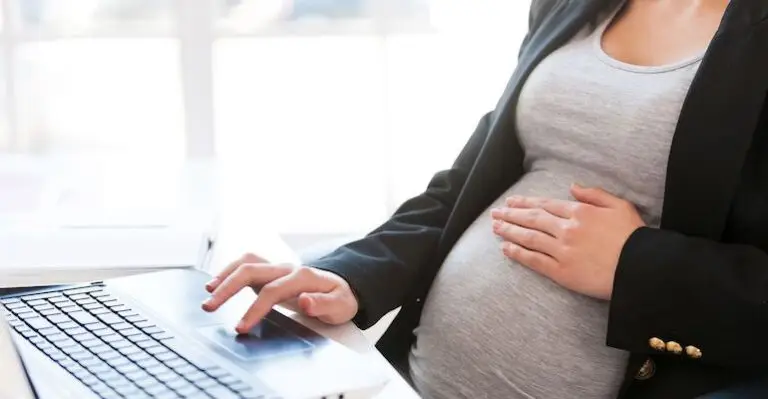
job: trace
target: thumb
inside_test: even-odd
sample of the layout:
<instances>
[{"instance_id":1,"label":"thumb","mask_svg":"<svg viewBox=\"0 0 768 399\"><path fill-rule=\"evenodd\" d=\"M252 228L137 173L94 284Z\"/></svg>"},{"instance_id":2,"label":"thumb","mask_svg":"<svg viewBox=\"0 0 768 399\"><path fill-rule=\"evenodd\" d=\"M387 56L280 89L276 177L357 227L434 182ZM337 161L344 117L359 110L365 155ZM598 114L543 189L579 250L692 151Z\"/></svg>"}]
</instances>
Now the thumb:
<instances>
[{"instance_id":1,"label":"thumb","mask_svg":"<svg viewBox=\"0 0 768 399\"><path fill-rule=\"evenodd\" d=\"M600 207L609 208L614 208L620 206L623 202L623 200L599 188L586 188L574 183L571 186L570 192L577 201Z\"/></svg>"}]
</instances>

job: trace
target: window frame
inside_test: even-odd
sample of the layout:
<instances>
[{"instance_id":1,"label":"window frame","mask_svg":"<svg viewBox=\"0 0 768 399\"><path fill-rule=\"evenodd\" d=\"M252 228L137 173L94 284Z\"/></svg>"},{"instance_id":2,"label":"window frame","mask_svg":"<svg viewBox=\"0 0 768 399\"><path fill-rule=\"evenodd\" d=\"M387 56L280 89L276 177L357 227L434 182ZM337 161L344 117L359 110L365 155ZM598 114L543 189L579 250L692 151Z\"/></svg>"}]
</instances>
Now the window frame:
<instances>
[{"instance_id":1,"label":"window frame","mask_svg":"<svg viewBox=\"0 0 768 399\"><path fill-rule=\"evenodd\" d=\"M2 49L5 85L8 141L7 151L13 153L35 152L28 144L31 138L23 136L18 127L16 71L17 49L27 43L68 39L93 38L99 39L120 38L171 38L179 40L179 68L183 94L185 153L187 159L211 158L216 155L215 141L214 56L214 47L217 40L231 38L253 38L319 35L361 35L378 37L385 40L390 33L427 33L431 31L428 24L412 20L398 20L388 0L367 0L372 16L369 24L325 24L314 26L304 26L300 23L280 25L248 32L217 29L217 0L173 0L172 30L154 28L136 29L120 27L72 32L50 30L22 31L16 18L16 6L20 0L0 0L2 15L2 32L0 38Z\"/></svg>"}]
</instances>

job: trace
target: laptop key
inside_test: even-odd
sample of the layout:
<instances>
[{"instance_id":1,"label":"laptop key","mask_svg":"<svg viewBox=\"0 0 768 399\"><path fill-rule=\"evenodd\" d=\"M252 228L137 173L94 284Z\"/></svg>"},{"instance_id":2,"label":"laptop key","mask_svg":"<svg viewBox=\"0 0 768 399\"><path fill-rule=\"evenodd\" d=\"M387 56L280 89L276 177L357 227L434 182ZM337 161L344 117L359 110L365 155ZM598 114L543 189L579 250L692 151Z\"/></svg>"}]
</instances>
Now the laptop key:
<instances>
[{"instance_id":1,"label":"laptop key","mask_svg":"<svg viewBox=\"0 0 768 399\"><path fill-rule=\"evenodd\" d=\"M160 362L153 358L146 358L148 359L136 361L136 364L145 369L156 366L161 364Z\"/></svg>"},{"instance_id":2,"label":"laptop key","mask_svg":"<svg viewBox=\"0 0 768 399\"><path fill-rule=\"evenodd\" d=\"M155 355L155 358L163 362L170 361L178 358L179 357L171 352L166 352L168 353L162 353Z\"/></svg>"},{"instance_id":3,"label":"laptop key","mask_svg":"<svg viewBox=\"0 0 768 399\"><path fill-rule=\"evenodd\" d=\"M133 345L131 345L126 347L118 349L120 350L118 351L125 356L128 356L133 354L142 353L142 351L137 347Z\"/></svg>"},{"instance_id":4,"label":"laptop key","mask_svg":"<svg viewBox=\"0 0 768 399\"><path fill-rule=\"evenodd\" d=\"M88 330L93 332L99 330L108 329L108 327L104 324L100 322L95 322L97 323L92 323L84 325L83 327L84 327Z\"/></svg>"},{"instance_id":5,"label":"laptop key","mask_svg":"<svg viewBox=\"0 0 768 399\"><path fill-rule=\"evenodd\" d=\"M95 340L89 340L87 341L81 341L81 344L87 347L94 353L98 354L114 350L110 346L104 345L101 341Z\"/></svg>"},{"instance_id":6,"label":"laptop key","mask_svg":"<svg viewBox=\"0 0 768 399\"><path fill-rule=\"evenodd\" d=\"M127 356L130 360L134 362L138 362L147 359L151 358L150 357L146 352L141 351L136 353L127 355Z\"/></svg>"},{"instance_id":7,"label":"laptop key","mask_svg":"<svg viewBox=\"0 0 768 399\"><path fill-rule=\"evenodd\" d=\"M28 318L24 320L33 328L37 330L53 327L53 325L44 318L42 317L31 317L33 318Z\"/></svg>"},{"instance_id":8,"label":"laptop key","mask_svg":"<svg viewBox=\"0 0 768 399\"><path fill-rule=\"evenodd\" d=\"M183 388L193 386L192 384L184 379L185 378L177 378L166 382L166 385L172 389L177 391Z\"/></svg>"},{"instance_id":9,"label":"laptop key","mask_svg":"<svg viewBox=\"0 0 768 399\"><path fill-rule=\"evenodd\" d=\"M157 365L145 368L145 371L155 376L159 375L164 373L171 372L171 370L165 366L161 364L157 364Z\"/></svg>"},{"instance_id":10,"label":"laptop key","mask_svg":"<svg viewBox=\"0 0 768 399\"><path fill-rule=\"evenodd\" d=\"M107 363L114 367L125 364L130 363L130 361L126 358L121 355L121 356L116 358L107 360Z\"/></svg>"},{"instance_id":11,"label":"laptop key","mask_svg":"<svg viewBox=\"0 0 768 399\"><path fill-rule=\"evenodd\" d=\"M55 308L50 308L52 309L47 309L40 311L40 314L46 316L63 315L63 314L59 309Z\"/></svg>"},{"instance_id":12,"label":"laptop key","mask_svg":"<svg viewBox=\"0 0 768 399\"><path fill-rule=\"evenodd\" d=\"M103 307L98 307L100 308L91 309L90 312L94 315L98 315L107 313L111 312L109 310Z\"/></svg>"},{"instance_id":13,"label":"laptop key","mask_svg":"<svg viewBox=\"0 0 768 399\"><path fill-rule=\"evenodd\" d=\"M101 337L102 340L111 344L116 342L119 341L123 341L126 339L125 338L119 335L115 334L110 334L112 335L106 335Z\"/></svg>"},{"instance_id":14,"label":"laptop key","mask_svg":"<svg viewBox=\"0 0 768 399\"><path fill-rule=\"evenodd\" d=\"M181 395L186 398L189 397L193 397L194 395L198 395L202 394L202 391L194 386L190 384L182 387L174 390Z\"/></svg>"},{"instance_id":15,"label":"laptop key","mask_svg":"<svg viewBox=\"0 0 768 399\"><path fill-rule=\"evenodd\" d=\"M226 385L235 384L240 382L240 379L232 375L228 375L217 378L219 382Z\"/></svg>"},{"instance_id":16,"label":"laptop key","mask_svg":"<svg viewBox=\"0 0 768 399\"><path fill-rule=\"evenodd\" d=\"M204 389L205 392L215 398L220 399L239 399L239 396L223 386L217 385Z\"/></svg>"},{"instance_id":17,"label":"laptop key","mask_svg":"<svg viewBox=\"0 0 768 399\"><path fill-rule=\"evenodd\" d=\"M164 364L170 368L174 369L188 364L186 361L178 357L174 358L176 359L172 359L165 361L163 361Z\"/></svg>"},{"instance_id":18,"label":"laptop key","mask_svg":"<svg viewBox=\"0 0 768 399\"><path fill-rule=\"evenodd\" d=\"M168 391L163 393L157 394L153 397L156 399L176 399L181 397L176 393L172 391L168 390Z\"/></svg>"},{"instance_id":19,"label":"laptop key","mask_svg":"<svg viewBox=\"0 0 768 399\"><path fill-rule=\"evenodd\" d=\"M136 364L132 363L126 363L126 364L115 367L115 369L119 372L123 374L125 374L141 370Z\"/></svg>"},{"instance_id":20,"label":"laptop key","mask_svg":"<svg viewBox=\"0 0 768 399\"><path fill-rule=\"evenodd\" d=\"M76 312L81 310L78 306L72 305L70 306L63 306L58 308L63 312L67 313L71 313Z\"/></svg>"},{"instance_id":21,"label":"laptop key","mask_svg":"<svg viewBox=\"0 0 768 399\"><path fill-rule=\"evenodd\" d=\"M155 375L153 376L159 380L164 383L169 383L167 382L172 381L181 378L180 376L173 372L174 371L169 370L169 371Z\"/></svg>"},{"instance_id":22,"label":"laptop key","mask_svg":"<svg viewBox=\"0 0 768 399\"><path fill-rule=\"evenodd\" d=\"M157 345L159 346L155 346L151 347L145 349L147 353L154 355L157 355L162 353L166 353L170 352L170 350L164 347Z\"/></svg>"},{"instance_id":23,"label":"laptop key","mask_svg":"<svg viewBox=\"0 0 768 399\"><path fill-rule=\"evenodd\" d=\"M5 304L3 305L16 304L21 302L21 298L7 298L5 299L0 299L0 303Z\"/></svg>"},{"instance_id":24,"label":"laptop key","mask_svg":"<svg viewBox=\"0 0 768 399\"><path fill-rule=\"evenodd\" d=\"M152 378L150 377L152 376L145 371L140 369L138 370L133 372L125 373L124 376L132 381L137 381L148 378Z\"/></svg>"},{"instance_id":25,"label":"laptop key","mask_svg":"<svg viewBox=\"0 0 768 399\"><path fill-rule=\"evenodd\" d=\"M70 294L68 295L70 299L71 300L75 301L83 299L90 299L90 297L91 296L79 293L77 294Z\"/></svg>"},{"instance_id":26,"label":"laptop key","mask_svg":"<svg viewBox=\"0 0 768 399\"><path fill-rule=\"evenodd\" d=\"M47 298L49 302L54 303L58 303L66 301L68 301L68 299L62 295L58 294L57 295Z\"/></svg>"},{"instance_id":27,"label":"laptop key","mask_svg":"<svg viewBox=\"0 0 768 399\"><path fill-rule=\"evenodd\" d=\"M61 322L62 323L56 322L51 320L51 322L55 324L60 328L65 330L70 329L77 328L79 325L76 323L71 321Z\"/></svg>"},{"instance_id":28,"label":"laptop key","mask_svg":"<svg viewBox=\"0 0 768 399\"><path fill-rule=\"evenodd\" d=\"M97 339L95 335L91 333L87 332L80 334L72 335L72 338L80 342Z\"/></svg>"},{"instance_id":29,"label":"laptop key","mask_svg":"<svg viewBox=\"0 0 768 399\"><path fill-rule=\"evenodd\" d=\"M30 338L34 337L39 336L37 333L32 330L28 329L26 329L20 332L20 334L26 338Z\"/></svg>"},{"instance_id":30,"label":"laptop key","mask_svg":"<svg viewBox=\"0 0 768 399\"><path fill-rule=\"evenodd\" d=\"M92 374L89 373L89 374L80 379L80 381L87 385L91 386L99 382L100 382L100 380Z\"/></svg>"},{"instance_id":31,"label":"laptop key","mask_svg":"<svg viewBox=\"0 0 768 399\"><path fill-rule=\"evenodd\" d=\"M114 330L107 328L104 329L94 330L93 329L92 333L97 336L102 337L109 335L116 335L116 333Z\"/></svg>"},{"instance_id":32,"label":"laptop key","mask_svg":"<svg viewBox=\"0 0 768 399\"><path fill-rule=\"evenodd\" d=\"M69 314L70 317L74 319L79 323L83 325L87 324L96 323L99 321L91 315L83 311L77 311L79 312L74 312Z\"/></svg>"},{"instance_id":33,"label":"laptop key","mask_svg":"<svg viewBox=\"0 0 768 399\"><path fill-rule=\"evenodd\" d=\"M112 328L117 331L125 330L133 328L130 324L124 322L120 322L111 325Z\"/></svg>"},{"instance_id":34,"label":"laptop key","mask_svg":"<svg viewBox=\"0 0 768 399\"><path fill-rule=\"evenodd\" d=\"M131 342L120 337L121 338L120 340L116 340L111 343L111 346L116 349L119 349L131 346Z\"/></svg>"},{"instance_id":35,"label":"laptop key","mask_svg":"<svg viewBox=\"0 0 768 399\"><path fill-rule=\"evenodd\" d=\"M44 335L50 342L54 343L61 340L69 339L69 337L62 333L58 333Z\"/></svg>"},{"instance_id":36,"label":"laptop key","mask_svg":"<svg viewBox=\"0 0 768 399\"><path fill-rule=\"evenodd\" d=\"M62 340L54 342L55 346L61 349L69 347L74 347L79 346L77 342L71 339L64 339L66 340Z\"/></svg>"},{"instance_id":37,"label":"laptop key","mask_svg":"<svg viewBox=\"0 0 768 399\"><path fill-rule=\"evenodd\" d=\"M41 299L35 299L31 300L26 300L26 302L28 306L43 305L48 304L48 301Z\"/></svg>"},{"instance_id":38,"label":"laptop key","mask_svg":"<svg viewBox=\"0 0 768 399\"><path fill-rule=\"evenodd\" d=\"M150 387L162 384L154 378L152 377L148 377L150 378L147 378L135 381L134 380L135 384L139 386L145 390Z\"/></svg>"},{"instance_id":39,"label":"laptop key","mask_svg":"<svg viewBox=\"0 0 768 399\"><path fill-rule=\"evenodd\" d=\"M158 347L161 345L156 341L151 340L153 341L142 341L136 342L136 345L147 350L148 350L153 347Z\"/></svg>"},{"instance_id":40,"label":"laptop key","mask_svg":"<svg viewBox=\"0 0 768 399\"><path fill-rule=\"evenodd\" d=\"M96 304L97 302L96 300L89 297L85 298L79 299L77 299L74 301L81 306L83 306L91 304Z\"/></svg>"},{"instance_id":41,"label":"laptop key","mask_svg":"<svg viewBox=\"0 0 768 399\"><path fill-rule=\"evenodd\" d=\"M50 322L55 324L66 323L73 321L69 317L64 315L64 314L60 312L55 314L54 314L47 317Z\"/></svg>"},{"instance_id":42,"label":"laptop key","mask_svg":"<svg viewBox=\"0 0 768 399\"><path fill-rule=\"evenodd\" d=\"M150 335L158 333L163 332L163 330L153 325L151 326L142 328L142 329L146 334L150 334Z\"/></svg>"},{"instance_id":43,"label":"laptop key","mask_svg":"<svg viewBox=\"0 0 768 399\"><path fill-rule=\"evenodd\" d=\"M94 357L90 358L84 359L83 360L79 360L80 365L88 369L92 368L96 368L105 363L100 360Z\"/></svg>"},{"instance_id":44,"label":"laptop key","mask_svg":"<svg viewBox=\"0 0 768 399\"><path fill-rule=\"evenodd\" d=\"M69 296L87 293L91 293L100 291L104 288L100 287L84 287L80 288L74 288L63 291L64 294Z\"/></svg>"},{"instance_id":45,"label":"laptop key","mask_svg":"<svg viewBox=\"0 0 768 399\"><path fill-rule=\"evenodd\" d=\"M126 311L132 311L129 307L124 304L118 302L114 304L107 304L107 306L111 308L113 312L117 312L118 313Z\"/></svg>"},{"instance_id":46,"label":"laptop key","mask_svg":"<svg viewBox=\"0 0 768 399\"><path fill-rule=\"evenodd\" d=\"M122 323L123 319L114 313L108 312L109 313L105 313L97 315L97 316L100 320L106 324L111 324L109 325L115 324Z\"/></svg>"},{"instance_id":47,"label":"laptop key","mask_svg":"<svg viewBox=\"0 0 768 399\"><path fill-rule=\"evenodd\" d=\"M74 336L87 333L88 331L85 329L79 326L76 327L67 329L64 329L65 332L71 336Z\"/></svg>"},{"instance_id":48,"label":"laptop key","mask_svg":"<svg viewBox=\"0 0 768 399\"><path fill-rule=\"evenodd\" d=\"M198 370L192 372L183 374L184 377L188 380L192 382L194 382L202 380L208 378L205 374Z\"/></svg>"},{"instance_id":49,"label":"laptop key","mask_svg":"<svg viewBox=\"0 0 768 399\"><path fill-rule=\"evenodd\" d=\"M113 359L119 358L121 355L120 353L114 350L110 349L109 351L106 351L98 353L97 356L101 359L105 361L107 361Z\"/></svg>"},{"instance_id":50,"label":"laptop key","mask_svg":"<svg viewBox=\"0 0 768 399\"><path fill-rule=\"evenodd\" d=\"M115 391L124 396L128 396L139 392L139 388L135 387L132 383L129 385L122 386L116 387L114 387Z\"/></svg>"},{"instance_id":51,"label":"laptop key","mask_svg":"<svg viewBox=\"0 0 768 399\"><path fill-rule=\"evenodd\" d=\"M126 320L130 322L135 324L138 323L145 322L148 320L142 316L138 315L132 315L130 316L124 317Z\"/></svg>"},{"instance_id":52,"label":"laptop key","mask_svg":"<svg viewBox=\"0 0 768 399\"><path fill-rule=\"evenodd\" d=\"M152 338L147 335L142 333L139 334L127 336L128 339L135 343L142 341L150 340Z\"/></svg>"},{"instance_id":53,"label":"laptop key","mask_svg":"<svg viewBox=\"0 0 768 399\"><path fill-rule=\"evenodd\" d=\"M41 312L47 310L53 310L55 309L53 305L46 303L45 304L32 306L36 311Z\"/></svg>"},{"instance_id":54,"label":"laptop key","mask_svg":"<svg viewBox=\"0 0 768 399\"><path fill-rule=\"evenodd\" d=\"M185 375L189 373L197 371L197 368L189 364L180 367L176 367L174 370L178 373L182 375Z\"/></svg>"},{"instance_id":55,"label":"laptop key","mask_svg":"<svg viewBox=\"0 0 768 399\"><path fill-rule=\"evenodd\" d=\"M204 378L197 381L194 381L194 384L198 387L205 390L207 388L215 387L216 386L220 386L215 380L209 377Z\"/></svg>"},{"instance_id":56,"label":"laptop key","mask_svg":"<svg viewBox=\"0 0 768 399\"><path fill-rule=\"evenodd\" d=\"M70 355L72 359L79 361L82 361L90 359L94 359L94 355L89 352L85 352L81 351L82 352L77 352Z\"/></svg>"},{"instance_id":57,"label":"laptop key","mask_svg":"<svg viewBox=\"0 0 768 399\"><path fill-rule=\"evenodd\" d=\"M249 385L243 382L237 382L239 383L229 384L228 387L232 390L237 392L241 391L245 391L251 389Z\"/></svg>"},{"instance_id":58,"label":"laptop key","mask_svg":"<svg viewBox=\"0 0 768 399\"><path fill-rule=\"evenodd\" d=\"M138 329L131 327L119 331L120 334L126 337L129 337L135 335L143 335L143 333Z\"/></svg>"},{"instance_id":59,"label":"laptop key","mask_svg":"<svg viewBox=\"0 0 768 399\"><path fill-rule=\"evenodd\" d=\"M156 384L158 385L153 385L146 388L145 387L145 391L154 397L171 392L170 389L165 386L161 384Z\"/></svg>"}]
</instances>

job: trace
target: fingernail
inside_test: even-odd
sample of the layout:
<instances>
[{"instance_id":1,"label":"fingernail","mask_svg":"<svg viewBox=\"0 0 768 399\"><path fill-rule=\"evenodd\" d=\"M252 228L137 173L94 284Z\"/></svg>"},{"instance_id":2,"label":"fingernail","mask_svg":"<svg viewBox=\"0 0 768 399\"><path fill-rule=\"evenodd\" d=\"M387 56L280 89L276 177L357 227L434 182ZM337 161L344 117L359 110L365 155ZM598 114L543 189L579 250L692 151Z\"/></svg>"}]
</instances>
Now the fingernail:
<instances>
[{"instance_id":1,"label":"fingernail","mask_svg":"<svg viewBox=\"0 0 768 399\"><path fill-rule=\"evenodd\" d=\"M242 320L237 324L236 329L239 332L245 332L246 328L246 324L245 320Z\"/></svg>"},{"instance_id":2,"label":"fingernail","mask_svg":"<svg viewBox=\"0 0 768 399\"><path fill-rule=\"evenodd\" d=\"M209 308L213 306L213 298L209 298L205 300L202 305L207 308Z\"/></svg>"},{"instance_id":3,"label":"fingernail","mask_svg":"<svg viewBox=\"0 0 768 399\"><path fill-rule=\"evenodd\" d=\"M491 210L491 214L493 217L497 217L501 216L502 212L503 211L499 208L495 208Z\"/></svg>"},{"instance_id":4,"label":"fingernail","mask_svg":"<svg viewBox=\"0 0 768 399\"><path fill-rule=\"evenodd\" d=\"M503 223L501 221L497 220L496 219L493 223L493 227L495 230L499 230L503 227Z\"/></svg>"},{"instance_id":5,"label":"fingernail","mask_svg":"<svg viewBox=\"0 0 768 399\"><path fill-rule=\"evenodd\" d=\"M206 286L212 286L218 283L219 281L219 279L217 278L215 278L206 283Z\"/></svg>"}]
</instances>

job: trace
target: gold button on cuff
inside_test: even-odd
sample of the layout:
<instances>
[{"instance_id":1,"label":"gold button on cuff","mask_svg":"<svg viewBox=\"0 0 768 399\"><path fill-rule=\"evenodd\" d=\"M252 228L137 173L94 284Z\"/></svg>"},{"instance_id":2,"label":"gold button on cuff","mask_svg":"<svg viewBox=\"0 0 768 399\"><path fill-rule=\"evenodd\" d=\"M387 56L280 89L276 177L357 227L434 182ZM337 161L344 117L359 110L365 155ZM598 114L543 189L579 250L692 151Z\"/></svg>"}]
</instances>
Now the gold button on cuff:
<instances>
[{"instance_id":1,"label":"gold button on cuff","mask_svg":"<svg viewBox=\"0 0 768 399\"><path fill-rule=\"evenodd\" d=\"M685 349L686 354L691 358L694 359L700 359L703 355L702 351L698 348L694 346L687 346Z\"/></svg>"},{"instance_id":2,"label":"gold button on cuff","mask_svg":"<svg viewBox=\"0 0 768 399\"><path fill-rule=\"evenodd\" d=\"M666 350L666 345L664 341L658 338L654 337L649 340L649 344L652 349L662 352Z\"/></svg>"},{"instance_id":3,"label":"gold button on cuff","mask_svg":"<svg viewBox=\"0 0 768 399\"><path fill-rule=\"evenodd\" d=\"M641 381L650 379L655 374L656 368L655 364L651 358L648 358L644 363L635 376L635 379Z\"/></svg>"},{"instance_id":4,"label":"gold button on cuff","mask_svg":"<svg viewBox=\"0 0 768 399\"><path fill-rule=\"evenodd\" d=\"M670 352L676 355L680 355L683 351L683 350L682 346L678 343L673 341L669 341L668 343L667 341L666 348L667 352Z\"/></svg>"}]
</instances>

